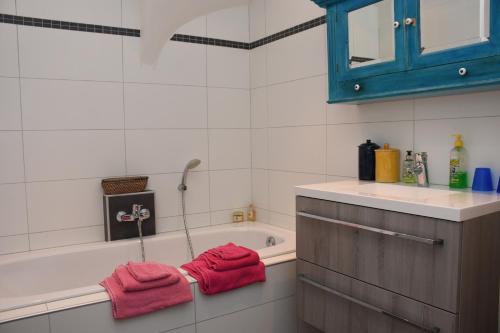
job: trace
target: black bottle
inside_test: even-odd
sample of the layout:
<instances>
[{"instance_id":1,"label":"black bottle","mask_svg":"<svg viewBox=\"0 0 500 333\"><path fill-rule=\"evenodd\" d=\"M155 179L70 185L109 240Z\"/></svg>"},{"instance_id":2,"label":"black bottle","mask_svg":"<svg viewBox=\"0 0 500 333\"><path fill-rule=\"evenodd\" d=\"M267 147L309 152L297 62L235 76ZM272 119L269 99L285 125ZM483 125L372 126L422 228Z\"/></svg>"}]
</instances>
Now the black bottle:
<instances>
[{"instance_id":1,"label":"black bottle","mask_svg":"<svg viewBox=\"0 0 500 333\"><path fill-rule=\"evenodd\" d=\"M359 179L367 181L375 181L375 151L381 147L375 143L372 143L371 140L367 140L366 143L359 145Z\"/></svg>"}]
</instances>

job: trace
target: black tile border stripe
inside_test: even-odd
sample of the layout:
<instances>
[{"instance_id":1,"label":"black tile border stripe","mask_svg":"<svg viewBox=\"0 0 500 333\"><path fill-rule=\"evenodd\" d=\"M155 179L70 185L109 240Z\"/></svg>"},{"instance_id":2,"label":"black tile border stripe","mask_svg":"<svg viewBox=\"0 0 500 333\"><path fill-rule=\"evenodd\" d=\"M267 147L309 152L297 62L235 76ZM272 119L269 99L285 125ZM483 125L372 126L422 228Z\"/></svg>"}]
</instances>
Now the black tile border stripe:
<instances>
[{"instance_id":1,"label":"black tile border stripe","mask_svg":"<svg viewBox=\"0 0 500 333\"><path fill-rule=\"evenodd\" d=\"M290 28L271 35L250 43L249 49L253 49L273 42L293 35L316 27L322 25L326 23L326 15L325 15Z\"/></svg>"},{"instance_id":2,"label":"black tile border stripe","mask_svg":"<svg viewBox=\"0 0 500 333\"><path fill-rule=\"evenodd\" d=\"M39 27L46 28L77 31L97 33L136 37L140 37L140 30L136 29L131 29L119 27L107 26L63 21L20 16L5 14L0 14L0 23L14 24L19 25Z\"/></svg>"},{"instance_id":3,"label":"black tile border stripe","mask_svg":"<svg viewBox=\"0 0 500 333\"><path fill-rule=\"evenodd\" d=\"M209 45L241 49L250 50L250 43L233 41L220 39L211 38L180 34L176 34L170 39L173 41L185 42L190 43Z\"/></svg>"},{"instance_id":4,"label":"black tile border stripe","mask_svg":"<svg viewBox=\"0 0 500 333\"><path fill-rule=\"evenodd\" d=\"M133 37L140 37L140 30L118 27L89 24L36 18L5 14L0 14L0 23L14 24L19 25L47 28L87 32L117 35ZM250 50L316 27L326 23L326 16L322 16L271 35L250 43L196 36L180 34L176 34L170 39L173 41L233 48L240 49Z\"/></svg>"}]
</instances>

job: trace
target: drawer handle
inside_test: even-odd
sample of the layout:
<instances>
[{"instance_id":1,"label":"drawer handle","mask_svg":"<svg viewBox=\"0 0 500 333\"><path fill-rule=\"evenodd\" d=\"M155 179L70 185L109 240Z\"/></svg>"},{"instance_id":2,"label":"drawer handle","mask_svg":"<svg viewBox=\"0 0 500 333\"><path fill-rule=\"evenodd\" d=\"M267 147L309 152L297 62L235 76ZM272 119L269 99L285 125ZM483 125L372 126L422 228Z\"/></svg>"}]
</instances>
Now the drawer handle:
<instances>
[{"instance_id":1,"label":"drawer handle","mask_svg":"<svg viewBox=\"0 0 500 333\"><path fill-rule=\"evenodd\" d=\"M303 282L307 284L327 292L331 294L371 310L405 323L415 327L423 331L431 333L439 333L440 329L436 327L429 328L413 321L397 315L388 312L384 310L360 300L330 288L314 281L310 279L303 274L298 274L298 279Z\"/></svg>"},{"instance_id":2,"label":"drawer handle","mask_svg":"<svg viewBox=\"0 0 500 333\"><path fill-rule=\"evenodd\" d=\"M322 221L353 228L372 232L385 235L413 241L430 245L444 245L444 239L434 239L424 238L412 235L397 232L376 228L366 226L362 225L333 219L321 216L311 214L304 212L298 212L297 215L304 217Z\"/></svg>"}]
</instances>

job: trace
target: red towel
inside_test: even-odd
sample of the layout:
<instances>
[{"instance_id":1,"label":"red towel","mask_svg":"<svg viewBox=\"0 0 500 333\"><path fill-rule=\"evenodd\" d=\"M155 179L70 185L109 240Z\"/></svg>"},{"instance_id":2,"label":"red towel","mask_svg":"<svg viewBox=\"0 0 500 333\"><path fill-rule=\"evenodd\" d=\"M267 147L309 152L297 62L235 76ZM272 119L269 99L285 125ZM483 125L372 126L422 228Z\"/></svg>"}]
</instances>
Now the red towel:
<instances>
[{"instance_id":1,"label":"red towel","mask_svg":"<svg viewBox=\"0 0 500 333\"><path fill-rule=\"evenodd\" d=\"M248 266L236 269L228 270L222 272L211 270L207 265L205 261L199 260L201 261L196 260L180 266L187 271L191 276L197 280L201 292L207 295L211 295L239 288L258 282L264 282L266 279L264 264L260 261L255 265Z\"/></svg>"},{"instance_id":2,"label":"red towel","mask_svg":"<svg viewBox=\"0 0 500 333\"><path fill-rule=\"evenodd\" d=\"M176 305L192 301L193 297L189 283L181 273L177 271L176 276L177 274L179 278L178 282L165 287L154 288L146 290L130 292L124 291L117 279L115 273L100 283L107 291L111 299L113 316L116 319L122 319L129 318L153 312Z\"/></svg>"},{"instance_id":3,"label":"red towel","mask_svg":"<svg viewBox=\"0 0 500 333\"><path fill-rule=\"evenodd\" d=\"M135 262L129 261L126 267L131 275L139 282L148 282L169 277L172 273L172 267L154 262L137 263Z\"/></svg>"},{"instance_id":4,"label":"red towel","mask_svg":"<svg viewBox=\"0 0 500 333\"><path fill-rule=\"evenodd\" d=\"M217 271L224 271L259 264L260 258L257 252L248 249L249 253L248 255L238 259L228 260L221 259L217 256L209 252L206 252L200 255L196 260L200 261L201 260L205 261L210 269Z\"/></svg>"},{"instance_id":5,"label":"red towel","mask_svg":"<svg viewBox=\"0 0 500 333\"><path fill-rule=\"evenodd\" d=\"M141 282L135 279L133 275L130 272L129 266L119 265L115 270L113 274L124 290L125 291L138 291L161 287L165 287L173 284L178 282L180 278L178 274L172 274L174 270L177 271L175 268L164 265L166 270L170 270L166 278L157 279L147 282Z\"/></svg>"},{"instance_id":6,"label":"red towel","mask_svg":"<svg viewBox=\"0 0 500 333\"><path fill-rule=\"evenodd\" d=\"M246 248L241 246L237 246L233 243L228 243L228 244L211 249L205 252L210 253L219 258L225 260L233 260L240 259L244 257L249 256L252 250Z\"/></svg>"}]
</instances>

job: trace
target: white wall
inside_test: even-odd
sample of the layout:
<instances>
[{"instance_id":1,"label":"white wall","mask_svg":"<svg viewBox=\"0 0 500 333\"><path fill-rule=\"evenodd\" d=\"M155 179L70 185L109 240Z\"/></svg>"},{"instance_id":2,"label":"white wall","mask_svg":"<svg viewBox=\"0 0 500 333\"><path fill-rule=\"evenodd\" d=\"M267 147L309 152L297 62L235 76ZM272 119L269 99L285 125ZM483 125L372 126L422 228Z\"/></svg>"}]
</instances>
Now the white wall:
<instances>
[{"instance_id":1,"label":"white wall","mask_svg":"<svg viewBox=\"0 0 500 333\"><path fill-rule=\"evenodd\" d=\"M430 178L432 183L447 185L449 151L452 147L454 133L462 133L469 153L469 169L471 176L475 167L486 166L493 168L496 183L500 174L500 159L497 152L500 139L500 91L420 99L410 99L386 103L373 103L360 106L325 104L327 87L327 74L325 42L326 34L324 25L252 50L250 55L251 71L252 135L252 167L253 199L259 208L260 219L266 218L269 223L291 229L295 227L294 211L295 207L293 189L294 185L357 177L357 146L368 138L380 144L387 142L402 150L428 151L429 155ZM311 1L295 0L253 0L250 7L250 31L253 39L276 32L277 27L289 27L323 15L324 11L315 6Z\"/></svg>"},{"instance_id":2,"label":"white wall","mask_svg":"<svg viewBox=\"0 0 500 333\"><path fill-rule=\"evenodd\" d=\"M187 206L191 228L229 222L232 210L249 205L251 198L249 52L245 50L172 42L166 46L156 68L141 66L139 56L140 38L0 24L0 41L2 48L0 59L0 208L3 214L0 224L0 254L82 243L100 241L104 238L100 180L105 177L142 174L150 176L150 188L157 191L157 231L164 232L181 229L179 194L176 189L185 163L192 158L199 158L204 162L188 179ZM139 29L139 0L57 0L43 1L43 5L37 0L0 0L0 12L19 15ZM249 41L248 10L246 6L215 13L195 20L180 29L180 33L243 41Z\"/></svg>"}]
</instances>

